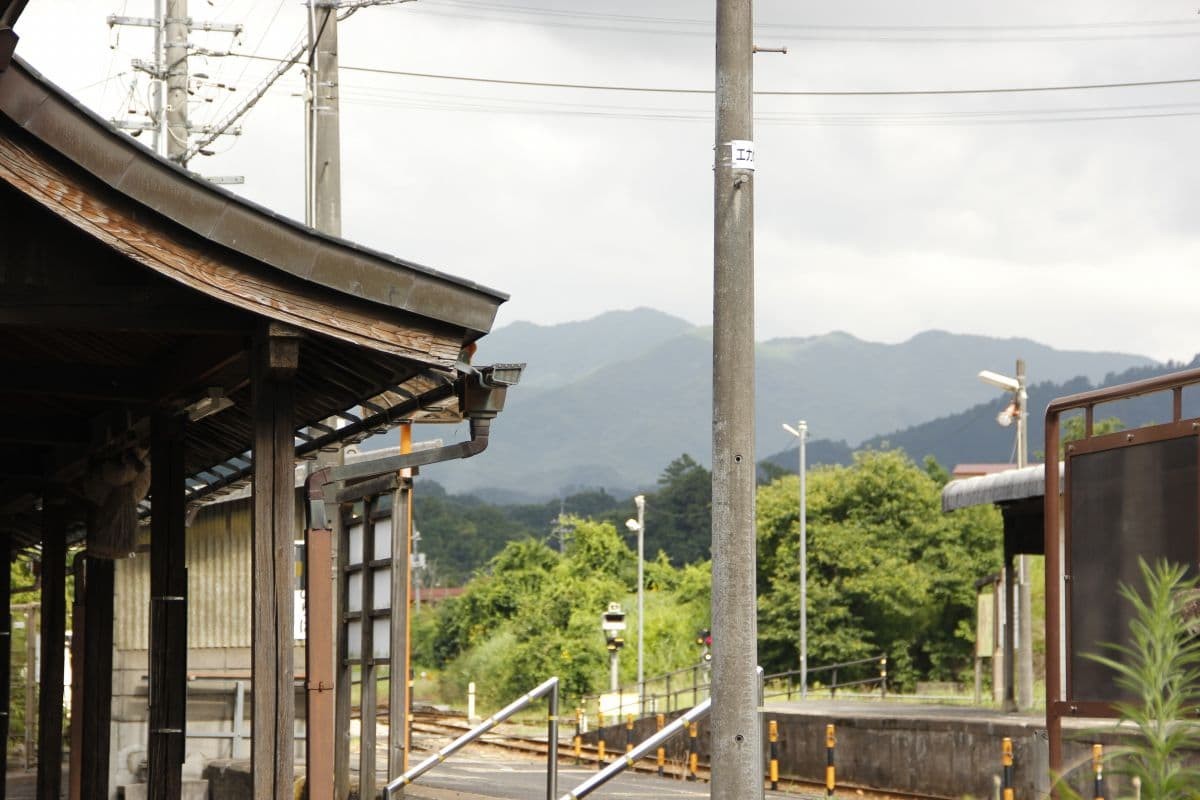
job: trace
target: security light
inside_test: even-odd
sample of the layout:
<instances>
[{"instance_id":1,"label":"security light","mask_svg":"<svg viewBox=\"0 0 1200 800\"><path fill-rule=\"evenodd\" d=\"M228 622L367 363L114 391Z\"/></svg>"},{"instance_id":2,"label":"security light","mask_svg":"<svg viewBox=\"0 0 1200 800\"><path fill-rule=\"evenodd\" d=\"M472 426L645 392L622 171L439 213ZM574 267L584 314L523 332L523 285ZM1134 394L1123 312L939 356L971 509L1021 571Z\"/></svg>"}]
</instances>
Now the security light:
<instances>
[{"instance_id":1,"label":"security light","mask_svg":"<svg viewBox=\"0 0 1200 800\"><path fill-rule=\"evenodd\" d=\"M630 532L636 532L641 528L637 520L631 518L626 520L625 525Z\"/></svg>"},{"instance_id":2,"label":"security light","mask_svg":"<svg viewBox=\"0 0 1200 800\"><path fill-rule=\"evenodd\" d=\"M978 373L978 378L984 382L997 387L1006 391L1016 392L1021 387L1016 379L987 370L983 370Z\"/></svg>"}]
</instances>

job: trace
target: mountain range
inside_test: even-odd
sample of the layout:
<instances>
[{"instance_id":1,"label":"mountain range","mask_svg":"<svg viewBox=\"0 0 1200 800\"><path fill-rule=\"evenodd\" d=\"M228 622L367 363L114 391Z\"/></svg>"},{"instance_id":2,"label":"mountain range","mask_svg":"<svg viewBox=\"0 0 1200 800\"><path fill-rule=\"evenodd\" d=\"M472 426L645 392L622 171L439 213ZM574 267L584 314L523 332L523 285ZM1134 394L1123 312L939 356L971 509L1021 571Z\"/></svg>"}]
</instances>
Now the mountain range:
<instances>
[{"instance_id":1,"label":"mountain range","mask_svg":"<svg viewBox=\"0 0 1200 800\"><path fill-rule=\"evenodd\" d=\"M490 449L476 458L423 468L422 473L455 493L470 492L497 502L539 501L583 488L604 488L617 494L652 487L664 466L684 452L707 465L710 459L712 330L652 309L608 312L590 320L546 326L518 322L496 330L480 342L476 363L519 361L528 365L520 384L509 391L506 408L493 424ZM956 460L1007 460L1013 434L995 424L994 415L1008 402L1003 393L975 378L981 368L1012 375L1017 357L1025 359L1031 382L1031 422L1061 386L1088 387L1132 370L1167 369L1148 357L1125 353L1058 350L1033 341L925 331L898 345L865 341L845 332L759 342L756 360L756 447L759 459L795 457L795 439L780 426L804 418L809 424L810 455L828 448L830 461L846 461L852 449L891 442L920 460L924 431L947 446L929 450L949 467Z\"/></svg>"}]
</instances>

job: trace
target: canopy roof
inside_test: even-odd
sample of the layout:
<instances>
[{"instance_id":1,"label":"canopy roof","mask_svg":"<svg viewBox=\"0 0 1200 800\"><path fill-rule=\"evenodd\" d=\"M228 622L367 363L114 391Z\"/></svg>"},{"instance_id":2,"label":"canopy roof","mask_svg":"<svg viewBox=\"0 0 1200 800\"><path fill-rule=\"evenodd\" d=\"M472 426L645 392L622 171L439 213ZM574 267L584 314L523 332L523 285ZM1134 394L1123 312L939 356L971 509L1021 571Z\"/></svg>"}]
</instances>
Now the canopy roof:
<instances>
[{"instance_id":1,"label":"canopy roof","mask_svg":"<svg viewBox=\"0 0 1200 800\"><path fill-rule=\"evenodd\" d=\"M77 523L87 515L80 482L87 475L118 467L145 447L151 414L161 410L199 415L230 400L233 405L187 425L187 466L193 495L229 482L244 465L253 439L249 382L250 347L267 326L302 338L295 393L298 451L303 453L342 439L354 440L403 417L458 418L456 386L465 369L464 349L489 330L505 294L318 233L194 177L111 128L17 59L5 69L0 58L0 361L4 365L0 391L0 529L15 547L38 541L40 500L48 487L60 487L72 499ZM337 415L350 424L335 432L320 422Z\"/></svg>"}]
</instances>

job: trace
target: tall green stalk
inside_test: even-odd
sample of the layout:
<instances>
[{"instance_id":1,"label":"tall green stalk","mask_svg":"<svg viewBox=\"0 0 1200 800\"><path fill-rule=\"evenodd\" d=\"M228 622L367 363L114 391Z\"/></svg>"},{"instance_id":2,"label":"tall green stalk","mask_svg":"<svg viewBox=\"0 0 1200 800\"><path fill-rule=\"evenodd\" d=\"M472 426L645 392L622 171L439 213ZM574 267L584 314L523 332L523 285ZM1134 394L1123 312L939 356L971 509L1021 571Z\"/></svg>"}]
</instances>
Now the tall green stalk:
<instances>
[{"instance_id":1,"label":"tall green stalk","mask_svg":"<svg viewBox=\"0 0 1200 800\"><path fill-rule=\"evenodd\" d=\"M1114 670L1114 683L1136 699L1115 704L1122 723L1133 727L1127 743L1113 749L1106 759L1110 772L1140 778L1143 800L1192 800L1200 795L1200 770L1185 763L1185 756L1200 749L1200 724L1195 717L1200 709L1200 641L1190 628L1197 620L1187 618L1196 604L1197 581L1187 576L1185 567L1159 560L1153 567L1138 559L1145 587L1144 593L1122 583L1118 591L1133 607L1135 614L1130 623L1129 644L1107 643L1102 646L1108 654L1089 654L1085 656ZM1064 787L1059 787L1067 797L1079 797Z\"/></svg>"}]
</instances>

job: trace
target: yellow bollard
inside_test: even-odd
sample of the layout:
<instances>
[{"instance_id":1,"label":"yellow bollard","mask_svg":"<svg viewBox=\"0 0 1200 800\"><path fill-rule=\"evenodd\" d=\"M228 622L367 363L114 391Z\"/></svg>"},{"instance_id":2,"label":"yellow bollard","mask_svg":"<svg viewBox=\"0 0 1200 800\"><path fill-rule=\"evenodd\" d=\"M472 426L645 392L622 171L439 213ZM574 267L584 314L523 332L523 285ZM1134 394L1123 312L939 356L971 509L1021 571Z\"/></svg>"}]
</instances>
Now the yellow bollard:
<instances>
[{"instance_id":1,"label":"yellow bollard","mask_svg":"<svg viewBox=\"0 0 1200 800\"><path fill-rule=\"evenodd\" d=\"M625 750L626 754L630 753L633 749L633 740L634 718L634 714L628 714L626 721L626 733Z\"/></svg>"},{"instance_id":2,"label":"yellow bollard","mask_svg":"<svg viewBox=\"0 0 1200 800\"><path fill-rule=\"evenodd\" d=\"M606 745L604 738L605 734L604 728L605 724L605 720L603 712L598 712L598 745L597 768L602 769L605 763Z\"/></svg>"},{"instance_id":3,"label":"yellow bollard","mask_svg":"<svg viewBox=\"0 0 1200 800\"><path fill-rule=\"evenodd\" d=\"M769 775L770 787L773 791L778 789L779 775L778 746L778 728L777 721L771 720L768 727L769 751Z\"/></svg>"},{"instance_id":4,"label":"yellow bollard","mask_svg":"<svg viewBox=\"0 0 1200 800\"><path fill-rule=\"evenodd\" d=\"M689 734L687 768L688 772L687 777L687 781L696 781L698 777L698 753L697 749L698 729L698 724L694 722L690 724Z\"/></svg>"},{"instance_id":5,"label":"yellow bollard","mask_svg":"<svg viewBox=\"0 0 1200 800\"><path fill-rule=\"evenodd\" d=\"M582 762L582 716L583 712L582 708L576 707L575 712L575 733L573 742L575 759L575 764L579 766Z\"/></svg>"},{"instance_id":6,"label":"yellow bollard","mask_svg":"<svg viewBox=\"0 0 1200 800\"><path fill-rule=\"evenodd\" d=\"M1002 796L1003 800L1014 800L1014 791L1012 783L1013 779L1013 747L1011 738L1005 737L1002 742L1002 765L1003 769L1002 778Z\"/></svg>"},{"instance_id":7,"label":"yellow bollard","mask_svg":"<svg viewBox=\"0 0 1200 800\"><path fill-rule=\"evenodd\" d=\"M833 797L836 787L835 749L836 745L835 726L829 723L826 727L826 753L827 757L826 774L826 797Z\"/></svg>"},{"instance_id":8,"label":"yellow bollard","mask_svg":"<svg viewBox=\"0 0 1200 800\"><path fill-rule=\"evenodd\" d=\"M656 752L657 773L659 777L664 777L665 767L665 746L660 744ZM665 722L665 715L659 712L656 716L656 731L660 731L664 728Z\"/></svg>"},{"instance_id":9,"label":"yellow bollard","mask_svg":"<svg viewBox=\"0 0 1200 800\"><path fill-rule=\"evenodd\" d=\"M1103 746L1097 743L1093 745L1092 752L1092 763L1094 775L1094 798L1097 800L1104 800L1103 753Z\"/></svg>"}]
</instances>

